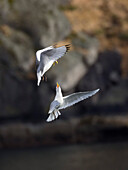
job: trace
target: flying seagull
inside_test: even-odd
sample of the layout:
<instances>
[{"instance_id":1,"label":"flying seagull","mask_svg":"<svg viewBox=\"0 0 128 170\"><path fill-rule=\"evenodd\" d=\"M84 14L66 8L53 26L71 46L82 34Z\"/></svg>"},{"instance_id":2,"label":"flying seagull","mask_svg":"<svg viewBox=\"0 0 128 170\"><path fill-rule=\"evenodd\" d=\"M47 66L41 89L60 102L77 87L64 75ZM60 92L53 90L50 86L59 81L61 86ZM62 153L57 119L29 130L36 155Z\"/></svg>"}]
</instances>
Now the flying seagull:
<instances>
[{"instance_id":1,"label":"flying seagull","mask_svg":"<svg viewBox=\"0 0 128 170\"><path fill-rule=\"evenodd\" d=\"M56 95L53 101L50 106L50 108L48 114L50 114L47 120L46 121L48 122L53 121L53 120L58 118L59 114L60 116L61 114L59 110L64 109L73 105L96 94L99 90L100 89L92 90L94 91L80 92L74 93L70 95L63 97L61 90L61 88L57 82L56 91Z\"/></svg>"},{"instance_id":2,"label":"flying seagull","mask_svg":"<svg viewBox=\"0 0 128 170\"><path fill-rule=\"evenodd\" d=\"M47 72L55 62L58 63L57 60L62 57L65 53L69 51L70 47L70 44L67 44L63 46L57 47L57 44L56 44L52 46L50 46L41 50L38 50L36 53L36 58L37 74L37 80L38 78L37 85L39 86L42 76L44 80L44 76L45 72Z\"/></svg>"}]
</instances>

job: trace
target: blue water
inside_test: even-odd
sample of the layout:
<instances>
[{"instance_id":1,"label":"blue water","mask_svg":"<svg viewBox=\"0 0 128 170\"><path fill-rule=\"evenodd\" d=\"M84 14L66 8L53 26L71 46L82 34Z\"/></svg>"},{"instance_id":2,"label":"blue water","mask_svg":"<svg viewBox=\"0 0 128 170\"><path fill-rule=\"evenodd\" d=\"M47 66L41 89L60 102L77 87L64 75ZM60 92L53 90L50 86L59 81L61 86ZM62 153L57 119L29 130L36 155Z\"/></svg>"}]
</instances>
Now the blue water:
<instances>
[{"instance_id":1,"label":"blue water","mask_svg":"<svg viewBox=\"0 0 128 170\"><path fill-rule=\"evenodd\" d=\"M104 144L82 145L75 145L46 147L34 149L28 149L6 150L0 150L0 170L128 170L128 143L113 143L109 144Z\"/></svg>"}]
</instances>

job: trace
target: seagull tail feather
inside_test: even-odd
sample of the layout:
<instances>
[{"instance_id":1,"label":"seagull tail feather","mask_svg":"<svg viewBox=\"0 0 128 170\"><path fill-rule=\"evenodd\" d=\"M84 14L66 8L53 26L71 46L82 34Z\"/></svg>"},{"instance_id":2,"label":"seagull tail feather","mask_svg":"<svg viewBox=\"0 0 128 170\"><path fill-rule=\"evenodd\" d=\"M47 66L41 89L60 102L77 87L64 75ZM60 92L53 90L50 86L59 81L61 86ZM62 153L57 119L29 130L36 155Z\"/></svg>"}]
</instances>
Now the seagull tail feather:
<instances>
[{"instance_id":1,"label":"seagull tail feather","mask_svg":"<svg viewBox=\"0 0 128 170\"><path fill-rule=\"evenodd\" d=\"M46 121L49 122L50 122L58 118L59 114L60 115L62 114L58 111L55 111L51 113L50 114Z\"/></svg>"},{"instance_id":2,"label":"seagull tail feather","mask_svg":"<svg viewBox=\"0 0 128 170\"><path fill-rule=\"evenodd\" d=\"M39 86L41 80L42 79L38 77L37 86Z\"/></svg>"},{"instance_id":3,"label":"seagull tail feather","mask_svg":"<svg viewBox=\"0 0 128 170\"><path fill-rule=\"evenodd\" d=\"M39 86L41 79L41 71L37 73L37 85Z\"/></svg>"}]
</instances>

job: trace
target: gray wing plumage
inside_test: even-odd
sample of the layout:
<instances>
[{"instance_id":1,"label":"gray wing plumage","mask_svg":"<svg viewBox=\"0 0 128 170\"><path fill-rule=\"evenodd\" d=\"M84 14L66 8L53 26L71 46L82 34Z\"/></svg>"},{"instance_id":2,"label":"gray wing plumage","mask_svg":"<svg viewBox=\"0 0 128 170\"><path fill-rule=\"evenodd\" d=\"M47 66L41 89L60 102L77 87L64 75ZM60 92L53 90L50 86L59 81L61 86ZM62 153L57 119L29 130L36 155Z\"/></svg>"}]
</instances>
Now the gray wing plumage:
<instances>
[{"instance_id":1,"label":"gray wing plumage","mask_svg":"<svg viewBox=\"0 0 128 170\"><path fill-rule=\"evenodd\" d=\"M69 43L68 45L62 46L57 48L53 46L53 48L51 49L47 49L49 50L44 51L41 53L41 57L42 59L47 56L49 60L53 60L56 61L60 58L69 50L70 46Z\"/></svg>"},{"instance_id":2,"label":"gray wing plumage","mask_svg":"<svg viewBox=\"0 0 128 170\"><path fill-rule=\"evenodd\" d=\"M73 105L83 100L88 98L89 97L93 96L95 94L100 90L98 89L96 90L85 92L80 92L72 94L68 96L63 97L63 105L59 108L62 109L63 109Z\"/></svg>"}]
</instances>

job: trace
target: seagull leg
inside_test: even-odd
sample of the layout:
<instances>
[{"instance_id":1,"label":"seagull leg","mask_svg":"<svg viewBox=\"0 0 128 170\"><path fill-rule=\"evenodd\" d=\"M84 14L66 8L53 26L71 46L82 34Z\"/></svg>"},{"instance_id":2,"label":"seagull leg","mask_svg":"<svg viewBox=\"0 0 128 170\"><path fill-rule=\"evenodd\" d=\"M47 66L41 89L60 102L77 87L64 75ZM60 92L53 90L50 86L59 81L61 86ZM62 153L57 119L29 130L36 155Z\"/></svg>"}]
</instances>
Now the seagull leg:
<instances>
[{"instance_id":1,"label":"seagull leg","mask_svg":"<svg viewBox=\"0 0 128 170\"><path fill-rule=\"evenodd\" d=\"M47 77L45 75L45 81L47 81Z\"/></svg>"},{"instance_id":2,"label":"seagull leg","mask_svg":"<svg viewBox=\"0 0 128 170\"><path fill-rule=\"evenodd\" d=\"M47 81L47 78L44 74L42 78L43 81Z\"/></svg>"},{"instance_id":3,"label":"seagull leg","mask_svg":"<svg viewBox=\"0 0 128 170\"><path fill-rule=\"evenodd\" d=\"M43 82L44 80L44 75L42 78Z\"/></svg>"}]
</instances>

